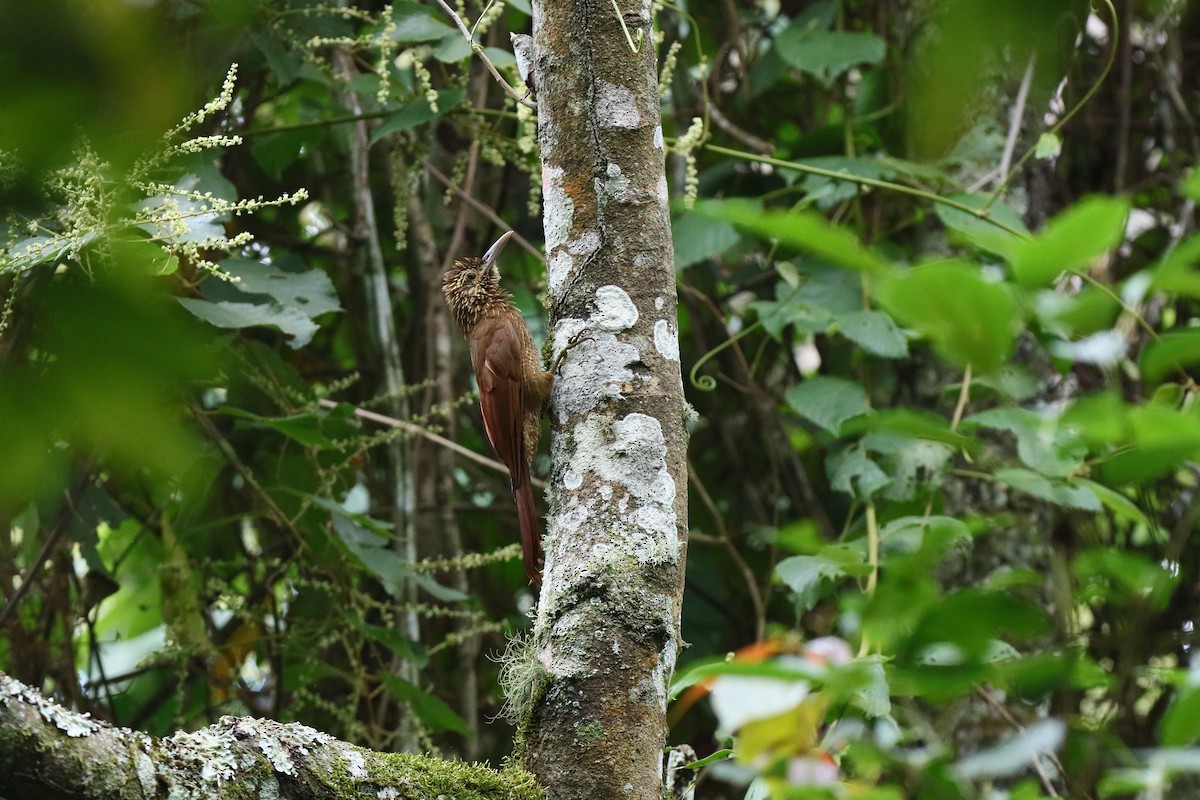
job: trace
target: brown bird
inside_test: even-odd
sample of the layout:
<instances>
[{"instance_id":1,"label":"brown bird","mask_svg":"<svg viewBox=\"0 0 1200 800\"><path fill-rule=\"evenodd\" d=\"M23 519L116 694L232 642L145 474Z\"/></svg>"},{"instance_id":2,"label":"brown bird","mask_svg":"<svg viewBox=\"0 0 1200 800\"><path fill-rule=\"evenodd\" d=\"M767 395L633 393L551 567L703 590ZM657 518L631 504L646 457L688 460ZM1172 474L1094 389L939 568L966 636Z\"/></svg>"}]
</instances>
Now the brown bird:
<instances>
[{"instance_id":1,"label":"brown bird","mask_svg":"<svg viewBox=\"0 0 1200 800\"><path fill-rule=\"evenodd\" d=\"M540 418L550 396L554 372L544 370L530 332L519 311L511 301L511 295L501 287L497 262L499 253L512 235L510 231L503 234L481 258L473 257L458 260L443 277L443 294L469 345L472 364L477 379L485 431L498 457L508 468L517 507L525 570L530 581L540 585L540 532L530 478L530 468L536 453L540 432Z\"/></svg>"}]
</instances>

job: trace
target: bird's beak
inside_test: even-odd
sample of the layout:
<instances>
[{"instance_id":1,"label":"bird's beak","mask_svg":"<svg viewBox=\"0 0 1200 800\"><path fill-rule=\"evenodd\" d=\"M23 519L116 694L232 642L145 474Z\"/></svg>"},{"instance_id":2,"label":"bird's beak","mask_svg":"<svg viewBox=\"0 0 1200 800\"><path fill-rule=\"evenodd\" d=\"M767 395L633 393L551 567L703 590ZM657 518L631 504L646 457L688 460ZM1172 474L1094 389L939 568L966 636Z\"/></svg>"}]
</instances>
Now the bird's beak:
<instances>
[{"instance_id":1,"label":"bird's beak","mask_svg":"<svg viewBox=\"0 0 1200 800\"><path fill-rule=\"evenodd\" d=\"M495 269L499 254L507 242L513 234L511 230L504 233L485 253L483 257L484 269Z\"/></svg>"}]
</instances>

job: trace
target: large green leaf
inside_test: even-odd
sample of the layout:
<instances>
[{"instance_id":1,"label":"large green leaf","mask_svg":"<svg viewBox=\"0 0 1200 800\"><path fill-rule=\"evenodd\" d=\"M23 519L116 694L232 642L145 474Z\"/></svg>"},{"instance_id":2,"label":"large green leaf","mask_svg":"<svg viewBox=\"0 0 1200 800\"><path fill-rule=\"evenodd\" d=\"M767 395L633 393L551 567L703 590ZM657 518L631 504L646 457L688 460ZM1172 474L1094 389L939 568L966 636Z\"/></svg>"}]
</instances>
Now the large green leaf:
<instances>
[{"instance_id":1,"label":"large green leaf","mask_svg":"<svg viewBox=\"0 0 1200 800\"><path fill-rule=\"evenodd\" d=\"M1010 468L997 471L995 475L996 480L1054 504L1089 511L1101 511L1101 503L1090 485L1065 483L1053 481L1033 471L1021 468Z\"/></svg>"},{"instance_id":2,"label":"large green leaf","mask_svg":"<svg viewBox=\"0 0 1200 800\"><path fill-rule=\"evenodd\" d=\"M1148 343L1141 355L1139 366L1142 380L1148 384L1156 384L1169 374L1176 371L1181 371L1200 362L1200 328L1192 328L1182 331L1168 332Z\"/></svg>"},{"instance_id":3,"label":"large green leaf","mask_svg":"<svg viewBox=\"0 0 1200 800\"><path fill-rule=\"evenodd\" d=\"M683 269L700 262L719 255L737 243L740 237L732 225L728 221L708 219L685 211L673 220L673 241L675 252L676 269Z\"/></svg>"},{"instance_id":4,"label":"large green leaf","mask_svg":"<svg viewBox=\"0 0 1200 800\"><path fill-rule=\"evenodd\" d=\"M1026 466L1048 477L1066 478L1081 471L1082 463L1087 454L1087 447L1072 427L1064 426L1057 417L1040 414L1029 409L1014 407L1000 407L970 416L963 421L965 427L979 426L1012 433L1016 439L1018 456Z\"/></svg>"},{"instance_id":5,"label":"large green leaf","mask_svg":"<svg viewBox=\"0 0 1200 800\"><path fill-rule=\"evenodd\" d=\"M888 274L892 269L890 263L863 244L851 233L835 226L817 214L803 212L763 211L757 202L743 199L718 201L712 200L697 203L696 213L713 218L727 220L737 226L763 237L775 239L787 246L816 255L837 266L877 275Z\"/></svg>"},{"instance_id":6,"label":"large green leaf","mask_svg":"<svg viewBox=\"0 0 1200 800\"><path fill-rule=\"evenodd\" d=\"M294 349L307 345L318 328L314 317L340 309L331 281L324 271L286 272L275 266L243 258L231 258L221 263L222 268L237 279L237 283L210 279L203 286L206 299L180 298L179 302L196 316L218 327L234 329L257 326L275 327L292 337L288 344Z\"/></svg>"},{"instance_id":7,"label":"large green leaf","mask_svg":"<svg viewBox=\"0 0 1200 800\"><path fill-rule=\"evenodd\" d=\"M405 131L432 120L450 111L460 104L465 96L465 89L450 89L439 92L435 111L426 98L421 97L409 103L395 113L385 119L373 133L371 137L372 144L393 133Z\"/></svg>"},{"instance_id":8,"label":"large green leaf","mask_svg":"<svg viewBox=\"0 0 1200 800\"><path fill-rule=\"evenodd\" d=\"M1025 287L1047 286L1060 274L1085 267L1094 259L1114 249L1123 240L1126 218L1131 207L1128 198L1095 196L1080 201L1052 220L1036 238L1015 242L1009 250L1009 258L1016 281Z\"/></svg>"},{"instance_id":9,"label":"large green leaf","mask_svg":"<svg viewBox=\"0 0 1200 800\"><path fill-rule=\"evenodd\" d=\"M797 595L798 604L805 609L811 608L820 597L822 582L849 575L856 576L864 574L865 560L862 553L840 546L824 547L820 554L795 556L784 559L777 565L775 571L780 580Z\"/></svg>"},{"instance_id":10,"label":"large green leaf","mask_svg":"<svg viewBox=\"0 0 1200 800\"><path fill-rule=\"evenodd\" d=\"M441 699L396 676L382 672L378 678L394 696L408 703L418 718L433 731L448 730L465 735L469 734L469 725Z\"/></svg>"},{"instance_id":11,"label":"large green leaf","mask_svg":"<svg viewBox=\"0 0 1200 800\"><path fill-rule=\"evenodd\" d=\"M839 331L846 337L858 344L872 354L887 358L899 358L908 354L907 339L889 315L880 311L860 310L838 315L836 319Z\"/></svg>"},{"instance_id":12,"label":"large green leaf","mask_svg":"<svg viewBox=\"0 0 1200 800\"><path fill-rule=\"evenodd\" d=\"M855 65L862 64L874 65L880 63L886 53L886 41L872 33L813 30L804 24L793 24L776 39L776 48L781 57L791 66L814 76L825 86L831 85L834 79Z\"/></svg>"},{"instance_id":13,"label":"large green leaf","mask_svg":"<svg viewBox=\"0 0 1200 800\"><path fill-rule=\"evenodd\" d=\"M798 413L836 436L845 420L871 411L865 389L859 384L839 378L826 376L817 376L808 379L790 389L787 393L787 402Z\"/></svg>"},{"instance_id":14,"label":"large green leaf","mask_svg":"<svg viewBox=\"0 0 1200 800\"><path fill-rule=\"evenodd\" d=\"M1005 257L1022 237L1011 230L1027 235L1028 231L1021 218L1002 202L998 201L987 207L986 218L942 203L934 204L935 213L946 227L977 247ZM953 194L946 198L982 212L991 199L990 195L978 194Z\"/></svg>"},{"instance_id":15,"label":"large green leaf","mask_svg":"<svg viewBox=\"0 0 1200 800\"><path fill-rule=\"evenodd\" d=\"M948 260L925 264L894 275L880 284L876 295L888 311L903 324L924 334L942 356L959 365L971 365L982 374L991 373L1003 366L1012 351L1016 332L1021 322L1015 300L1006 286L986 280L977 266L966 262Z\"/></svg>"}]
</instances>

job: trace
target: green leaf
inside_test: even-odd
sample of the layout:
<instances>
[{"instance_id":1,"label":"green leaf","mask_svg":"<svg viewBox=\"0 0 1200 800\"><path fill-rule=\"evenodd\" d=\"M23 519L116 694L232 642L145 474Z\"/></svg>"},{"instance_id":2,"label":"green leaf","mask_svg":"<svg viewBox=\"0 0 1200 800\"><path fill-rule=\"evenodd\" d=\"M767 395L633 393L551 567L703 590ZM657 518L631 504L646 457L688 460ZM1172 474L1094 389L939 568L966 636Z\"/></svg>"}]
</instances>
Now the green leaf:
<instances>
[{"instance_id":1,"label":"green leaf","mask_svg":"<svg viewBox=\"0 0 1200 800\"><path fill-rule=\"evenodd\" d=\"M217 327L236 329L259 326L276 327L292 339L287 343L295 350L307 344L319 328L303 312L293 307L283 307L254 303L222 301L217 303L191 298L179 298L178 302L197 317Z\"/></svg>"},{"instance_id":2,"label":"green leaf","mask_svg":"<svg viewBox=\"0 0 1200 800\"><path fill-rule=\"evenodd\" d=\"M1162 720L1161 733L1162 745L1166 747L1183 747L1195 744L1200 738L1200 688L1188 687L1171 703Z\"/></svg>"},{"instance_id":3,"label":"green leaf","mask_svg":"<svg viewBox=\"0 0 1200 800\"><path fill-rule=\"evenodd\" d=\"M295 415L287 417L263 417L235 407L225 406L220 410L229 416L253 422L276 431L304 445L327 448L335 446L333 442L322 432L320 419L317 415L309 413Z\"/></svg>"},{"instance_id":4,"label":"green leaf","mask_svg":"<svg viewBox=\"0 0 1200 800\"><path fill-rule=\"evenodd\" d=\"M873 354L887 358L899 358L908 355L907 339L888 314L876 311L861 310L838 315L836 321L842 334Z\"/></svg>"},{"instance_id":5,"label":"green leaf","mask_svg":"<svg viewBox=\"0 0 1200 800\"><path fill-rule=\"evenodd\" d=\"M1054 482L1033 471L1021 468L1002 469L995 473L995 478L1001 482L1039 498L1058 505L1089 511L1101 511L1101 502L1090 486L1079 483L1073 484Z\"/></svg>"},{"instance_id":6,"label":"green leaf","mask_svg":"<svg viewBox=\"0 0 1200 800\"><path fill-rule=\"evenodd\" d=\"M860 445L857 444L829 456L826 467L832 488L861 500L867 500L890 484L893 479L875 461L871 459Z\"/></svg>"},{"instance_id":7,"label":"green leaf","mask_svg":"<svg viewBox=\"0 0 1200 800\"><path fill-rule=\"evenodd\" d=\"M920 516L907 516L892 520L883 526L879 533L881 549L886 553L915 553L923 547L932 547L940 552L944 552L959 541L971 541L970 531L962 521L952 517L932 515L928 517Z\"/></svg>"},{"instance_id":8,"label":"green leaf","mask_svg":"<svg viewBox=\"0 0 1200 800\"><path fill-rule=\"evenodd\" d=\"M217 327L236 329L257 326L269 326L277 328L292 338L288 343L294 350L307 345L319 327L312 319L328 312L341 311L329 276L321 270L286 272L277 267L236 256L221 263L222 268L237 279L237 283L212 279L207 280L202 287L207 299L179 298L179 302L193 314Z\"/></svg>"},{"instance_id":9,"label":"green leaf","mask_svg":"<svg viewBox=\"0 0 1200 800\"><path fill-rule=\"evenodd\" d=\"M457 31L453 31L444 36L432 49L432 56L443 63L455 63L468 58L471 54L471 44Z\"/></svg>"},{"instance_id":10,"label":"green leaf","mask_svg":"<svg viewBox=\"0 0 1200 800\"><path fill-rule=\"evenodd\" d=\"M708 756L686 764L682 765L682 769L698 769L716 763L728 760L734 756L734 750L727 748L717 750Z\"/></svg>"},{"instance_id":11,"label":"green leaf","mask_svg":"<svg viewBox=\"0 0 1200 800\"><path fill-rule=\"evenodd\" d=\"M1192 298L1200 297L1200 273L1195 268L1200 261L1200 234L1194 234L1186 238L1165 257L1158 264L1153 270L1154 277L1151 288Z\"/></svg>"},{"instance_id":12,"label":"green leaf","mask_svg":"<svg viewBox=\"0 0 1200 800\"><path fill-rule=\"evenodd\" d=\"M882 663L872 663L867 666L868 681L866 685L856 690L853 697L853 704L870 717L879 718L885 718L889 716L891 711L890 696L891 692Z\"/></svg>"},{"instance_id":13,"label":"green leaf","mask_svg":"<svg viewBox=\"0 0 1200 800\"><path fill-rule=\"evenodd\" d=\"M782 582L796 594L799 606L806 610L812 607L821 596L821 586L824 581L837 579L850 574L860 574L865 562L864 556L860 553L838 546L823 548L822 555L810 555L794 556L784 559L777 564L775 572Z\"/></svg>"},{"instance_id":14,"label":"green leaf","mask_svg":"<svg viewBox=\"0 0 1200 800\"><path fill-rule=\"evenodd\" d=\"M886 41L879 36L869 33L814 30L805 25L793 24L776 39L775 46L781 57L791 66L814 76L826 87L830 86L834 79L857 64L879 65L886 53Z\"/></svg>"},{"instance_id":15,"label":"green leaf","mask_svg":"<svg viewBox=\"0 0 1200 800\"><path fill-rule=\"evenodd\" d=\"M436 41L452 33L461 36L455 29L434 17L428 8L416 3L405 2L392 5L392 15L395 24L391 32L391 39L398 44L403 44Z\"/></svg>"},{"instance_id":16,"label":"green leaf","mask_svg":"<svg viewBox=\"0 0 1200 800\"><path fill-rule=\"evenodd\" d=\"M1196 201L1200 201L1200 168L1193 168L1180 184L1179 190L1182 195Z\"/></svg>"},{"instance_id":17,"label":"green leaf","mask_svg":"<svg viewBox=\"0 0 1200 800\"><path fill-rule=\"evenodd\" d=\"M989 221L993 220L1022 234L1028 234L1028 230L1020 217L1000 200L988 205L992 197L987 194L954 194L947 197L961 204L981 211L987 206L987 219L941 203L934 204L935 213L946 227L980 249L1003 256L1007 255L1016 242L1022 237Z\"/></svg>"},{"instance_id":18,"label":"green leaf","mask_svg":"<svg viewBox=\"0 0 1200 800\"><path fill-rule=\"evenodd\" d=\"M1018 320L1017 305L1006 286L986 281L978 267L966 262L948 260L925 264L894 275L878 286L877 297L895 319L927 336L941 356L959 365L971 364L979 373L990 374L1005 364L1013 348Z\"/></svg>"},{"instance_id":19,"label":"green leaf","mask_svg":"<svg viewBox=\"0 0 1200 800\"><path fill-rule=\"evenodd\" d=\"M1114 249L1123 240L1126 220L1130 207L1130 199L1122 197L1093 196L1077 202L1052 220L1035 239L1015 242L1008 255L1017 283L1027 287L1047 286L1063 272L1084 268L1095 258Z\"/></svg>"},{"instance_id":20,"label":"green leaf","mask_svg":"<svg viewBox=\"0 0 1200 800\"><path fill-rule=\"evenodd\" d=\"M873 431L884 431L902 434L915 438L941 442L971 454L977 453L980 444L971 436L959 431L951 430L949 423L946 419L928 411L904 408L878 410L869 415L852 419L843 425L841 432L844 436L857 435Z\"/></svg>"},{"instance_id":21,"label":"green leaf","mask_svg":"<svg viewBox=\"0 0 1200 800\"><path fill-rule=\"evenodd\" d=\"M297 272L284 271L275 266L245 258L235 257L221 262L221 268L237 279L236 288L243 293L267 295L282 306L297 308L310 318L341 310L333 285L327 273L319 269Z\"/></svg>"},{"instance_id":22,"label":"green leaf","mask_svg":"<svg viewBox=\"0 0 1200 800\"><path fill-rule=\"evenodd\" d=\"M429 659L424 647L405 636L399 630L362 623L356 627L366 637L383 645L396 654L419 665L424 665Z\"/></svg>"},{"instance_id":23,"label":"green leaf","mask_svg":"<svg viewBox=\"0 0 1200 800\"><path fill-rule=\"evenodd\" d=\"M739 236L733 225L724 220L714 220L685 212L673 219L673 238L675 253L676 269L684 269L692 265L720 255L739 241Z\"/></svg>"},{"instance_id":24,"label":"green leaf","mask_svg":"<svg viewBox=\"0 0 1200 800\"><path fill-rule=\"evenodd\" d=\"M1060 154L1062 147L1062 141L1060 137L1053 133L1047 131L1040 135L1035 148L1035 157L1039 159L1044 159L1056 157Z\"/></svg>"},{"instance_id":25,"label":"green leaf","mask_svg":"<svg viewBox=\"0 0 1200 800\"><path fill-rule=\"evenodd\" d=\"M1143 511L1132 501L1124 495L1102 484L1086 479L1077 479L1076 483L1090 488L1096 495L1104 506L1117 517L1139 525L1150 526L1150 521Z\"/></svg>"},{"instance_id":26,"label":"green leaf","mask_svg":"<svg viewBox=\"0 0 1200 800\"><path fill-rule=\"evenodd\" d=\"M1165 333L1148 343L1141 354L1139 368L1142 380L1147 384L1152 385L1159 383L1165 376L1176 371L1182 371L1200 362L1200 328L1192 328L1187 330Z\"/></svg>"},{"instance_id":27,"label":"green leaf","mask_svg":"<svg viewBox=\"0 0 1200 800\"><path fill-rule=\"evenodd\" d=\"M821 304L809 302L806 297L808 285L793 287L783 280L776 284L776 301L760 301L750 304L750 308L756 313L765 331L778 341L782 341L784 329L790 326L799 334L825 332L831 323L830 314Z\"/></svg>"},{"instance_id":28,"label":"green leaf","mask_svg":"<svg viewBox=\"0 0 1200 800\"><path fill-rule=\"evenodd\" d=\"M380 682L396 697L406 702L421 721L433 731L447 730L466 735L470 732L467 723L444 702L439 698L398 677L384 672L378 674Z\"/></svg>"},{"instance_id":29,"label":"green leaf","mask_svg":"<svg viewBox=\"0 0 1200 800\"><path fill-rule=\"evenodd\" d=\"M808 379L790 389L786 396L789 405L799 414L836 436L845 420L868 413L870 409L865 390L861 385L844 379L826 376L817 376Z\"/></svg>"},{"instance_id":30,"label":"green leaf","mask_svg":"<svg viewBox=\"0 0 1200 800\"><path fill-rule=\"evenodd\" d=\"M1193 413L1182 413L1173 408L1154 405L1126 408L1117 401L1118 408L1112 420L1117 435L1111 440L1113 446L1124 440L1135 446L1116 453L1098 466L1101 481L1111 485L1146 481L1180 468L1186 461L1200 456L1200 417Z\"/></svg>"},{"instance_id":31,"label":"green leaf","mask_svg":"<svg viewBox=\"0 0 1200 800\"><path fill-rule=\"evenodd\" d=\"M697 203L695 213L711 218L727 220L737 226L763 237L775 239L784 245L817 255L834 265L870 274L883 275L890 273L892 268L889 262L864 245L851 233L835 226L817 214L776 211L763 211L757 202L744 199L718 201L710 200Z\"/></svg>"},{"instance_id":32,"label":"green leaf","mask_svg":"<svg viewBox=\"0 0 1200 800\"><path fill-rule=\"evenodd\" d=\"M967 417L963 422L964 426L978 426L1012 433L1016 439L1018 456L1025 465L1049 477L1065 478L1077 473L1087 455L1087 447L1072 427L1064 426L1057 417L1043 415L1028 409L1013 407L1001 407Z\"/></svg>"},{"instance_id":33,"label":"green leaf","mask_svg":"<svg viewBox=\"0 0 1200 800\"><path fill-rule=\"evenodd\" d=\"M371 143L377 142L387 135L408 130L434 119L450 111L460 104L465 96L465 89L451 89L439 92L436 111L431 107L426 98L422 97L409 103L385 120L372 134Z\"/></svg>"},{"instance_id":34,"label":"green leaf","mask_svg":"<svg viewBox=\"0 0 1200 800\"><path fill-rule=\"evenodd\" d=\"M875 430L863 437L860 444L864 451L880 457L872 459L890 476L890 483L883 489L882 496L889 500L907 501L926 496L933 490L941 486L945 471L954 453L953 449L940 442L916 438L891 431Z\"/></svg>"}]
</instances>

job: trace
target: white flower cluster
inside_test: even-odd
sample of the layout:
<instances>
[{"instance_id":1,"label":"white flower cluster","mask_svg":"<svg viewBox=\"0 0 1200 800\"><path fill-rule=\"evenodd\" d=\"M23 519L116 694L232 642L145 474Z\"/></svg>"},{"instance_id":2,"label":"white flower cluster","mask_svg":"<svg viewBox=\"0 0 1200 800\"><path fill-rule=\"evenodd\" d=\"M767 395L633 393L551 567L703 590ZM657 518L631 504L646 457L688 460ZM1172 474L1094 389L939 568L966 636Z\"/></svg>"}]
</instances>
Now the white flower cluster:
<instances>
[{"instance_id":1,"label":"white flower cluster","mask_svg":"<svg viewBox=\"0 0 1200 800\"><path fill-rule=\"evenodd\" d=\"M115 243L151 242L163 250L162 272L171 271L177 258L224 278L229 278L210 257L215 252L236 252L250 245L254 238L248 231L227 234L224 224L235 217L273 206L295 205L309 199L304 189L273 198L231 199L198 189L202 179L187 174L170 184L156 177L168 173L174 157L241 145L241 136L220 133L181 139L186 132L235 106L236 63L229 68L218 96L196 112L191 113L165 135L161 147L139 159L127 175L115 174L112 165L102 160L86 141L78 144L71 164L55 173L46 181L50 196L59 201L51 218L26 220L10 229L27 233L29 237L0 243L0 272L23 271L42 263L74 262L89 271L87 253L94 251L104 256ZM130 195L143 198L129 205ZM0 312L0 328L6 317Z\"/></svg>"},{"instance_id":2,"label":"white flower cluster","mask_svg":"<svg viewBox=\"0 0 1200 800\"><path fill-rule=\"evenodd\" d=\"M686 133L677 139L672 149L685 158L686 168L684 194L684 207L688 209L693 208L698 194L698 170L694 151L703 141L706 137L705 127L702 118L695 117Z\"/></svg>"}]
</instances>

